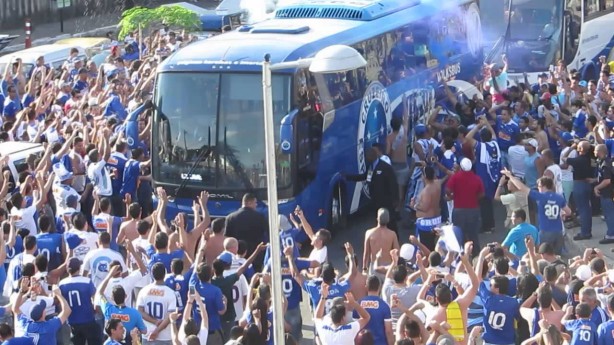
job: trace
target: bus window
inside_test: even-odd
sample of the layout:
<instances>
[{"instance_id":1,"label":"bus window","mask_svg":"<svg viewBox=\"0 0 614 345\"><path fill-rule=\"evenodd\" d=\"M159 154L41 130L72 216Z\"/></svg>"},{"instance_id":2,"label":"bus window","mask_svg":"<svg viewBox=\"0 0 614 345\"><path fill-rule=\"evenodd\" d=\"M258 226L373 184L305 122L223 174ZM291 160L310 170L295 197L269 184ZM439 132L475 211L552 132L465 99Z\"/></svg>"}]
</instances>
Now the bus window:
<instances>
[{"instance_id":1,"label":"bus window","mask_svg":"<svg viewBox=\"0 0 614 345\"><path fill-rule=\"evenodd\" d=\"M605 10L609 10L614 9L614 0L604 0L605 2L604 7L605 5Z\"/></svg>"},{"instance_id":2,"label":"bus window","mask_svg":"<svg viewBox=\"0 0 614 345\"><path fill-rule=\"evenodd\" d=\"M578 49L579 43L579 38L582 20L581 5L580 0L573 0L567 5L567 9L570 15L565 16L565 23L564 32L565 46L564 59L566 64L570 64L574 59Z\"/></svg>"},{"instance_id":3,"label":"bus window","mask_svg":"<svg viewBox=\"0 0 614 345\"><path fill-rule=\"evenodd\" d=\"M586 0L585 7L586 16L590 16L599 12L600 11L599 0Z\"/></svg>"}]
</instances>

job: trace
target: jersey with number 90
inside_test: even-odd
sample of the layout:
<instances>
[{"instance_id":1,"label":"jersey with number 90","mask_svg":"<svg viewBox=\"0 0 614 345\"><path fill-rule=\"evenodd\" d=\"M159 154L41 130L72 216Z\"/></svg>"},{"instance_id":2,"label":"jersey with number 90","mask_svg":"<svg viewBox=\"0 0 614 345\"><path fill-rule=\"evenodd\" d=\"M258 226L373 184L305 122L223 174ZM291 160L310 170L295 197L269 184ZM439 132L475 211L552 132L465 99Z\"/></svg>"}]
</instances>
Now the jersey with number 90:
<instances>
[{"instance_id":1,"label":"jersey with number 90","mask_svg":"<svg viewBox=\"0 0 614 345\"><path fill-rule=\"evenodd\" d=\"M153 283L144 287L139 293L137 299L137 307L142 309L149 315L158 320L164 319L169 313L177 310L177 301L175 291L164 285L157 285ZM165 341L172 341L170 324L165 329L160 332L156 340ZM155 330L156 325L150 323L145 321L149 333Z\"/></svg>"}]
</instances>

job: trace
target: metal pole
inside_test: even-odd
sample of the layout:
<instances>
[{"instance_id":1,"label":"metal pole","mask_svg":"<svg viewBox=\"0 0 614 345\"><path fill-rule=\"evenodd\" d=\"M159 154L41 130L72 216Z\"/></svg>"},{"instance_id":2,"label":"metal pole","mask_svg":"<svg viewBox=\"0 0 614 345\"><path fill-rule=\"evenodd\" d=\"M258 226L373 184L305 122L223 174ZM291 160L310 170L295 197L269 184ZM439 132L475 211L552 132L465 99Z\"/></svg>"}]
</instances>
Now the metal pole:
<instances>
[{"instance_id":1,"label":"metal pole","mask_svg":"<svg viewBox=\"0 0 614 345\"><path fill-rule=\"evenodd\" d=\"M272 280L271 280L273 311L273 344L278 345L285 345L283 305L281 282L281 249L278 225L278 205L276 175L276 164L274 134L273 104L270 62L270 55L266 54L263 66L263 94L266 159L268 205L268 211L270 246L271 270Z\"/></svg>"},{"instance_id":2,"label":"metal pole","mask_svg":"<svg viewBox=\"0 0 614 345\"><path fill-rule=\"evenodd\" d=\"M25 37L25 48L31 48L32 44L31 35L31 22L30 18L26 18L25 23L25 32L26 36Z\"/></svg>"}]
</instances>

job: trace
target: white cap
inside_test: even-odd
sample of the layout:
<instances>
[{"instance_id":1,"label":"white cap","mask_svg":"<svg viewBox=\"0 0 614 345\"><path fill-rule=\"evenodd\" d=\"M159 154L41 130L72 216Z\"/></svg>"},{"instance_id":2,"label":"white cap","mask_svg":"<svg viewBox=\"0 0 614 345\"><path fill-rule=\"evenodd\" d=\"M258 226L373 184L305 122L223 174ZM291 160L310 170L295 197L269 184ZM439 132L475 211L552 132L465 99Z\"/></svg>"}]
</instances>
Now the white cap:
<instances>
[{"instance_id":1,"label":"white cap","mask_svg":"<svg viewBox=\"0 0 614 345\"><path fill-rule=\"evenodd\" d=\"M471 160L467 158L463 158L460 163L460 166L463 171L470 171L472 168L472 164Z\"/></svg>"},{"instance_id":2,"label":"white cap","mask_svg":"<svg viewBox=\"0 0 614 345\"><path fill-rule=\"evenodd\" d=\"M538 143L536 139L532 138L525 140L524 143L525 145L529 145L534 147L536 150L538 147Z\"/></svg>"},{"instance_id":3,"label":"white cap","mask_svg":"<svg viewBox=\"0 0 614 345\"><path fill-rule=\"evenodd\" d=\"M591 278L592 274L592 272L589 266L587 265L582 265L577 268L575 275L579 280L585 281Z\"/></svg>"},{"instance_id":4,"label":"white cap","mask_svg":"<svg viewBox=\"0 0 614 345\"><path fill-rule=\"evenodd\" d=\"M417 249L415 245L407 243L402 245L399 252L399 256L401 257L408 262L414 262L416 258Z\"/></svg>"},{"instance_id":5,"label":"white cap","mask_svg":"<svg viewBox=\"0 0 614 345\"><path fill-rule=\"evenodd\" d=\"M88 105L91 106L97 106L98 104L98 99L94 97L88 99Z\"/></svg>"}]
</instances>

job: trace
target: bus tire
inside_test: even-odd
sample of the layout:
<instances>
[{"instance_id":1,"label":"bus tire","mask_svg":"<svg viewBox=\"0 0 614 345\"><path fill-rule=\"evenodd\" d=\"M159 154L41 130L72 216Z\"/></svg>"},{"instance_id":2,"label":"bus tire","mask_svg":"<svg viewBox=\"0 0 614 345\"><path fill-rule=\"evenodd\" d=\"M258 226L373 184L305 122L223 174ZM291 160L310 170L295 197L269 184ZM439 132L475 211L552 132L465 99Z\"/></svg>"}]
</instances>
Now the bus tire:
<instances>
[{"instance_id":1,"label":"bus tire","mask_svg":"<svg viewBox=\"0 0 614 345\"><path fill-rule=\"evenodd\" d=\"M340 230L345 228L347 224L347 216L345 212L343 212L342 199L343 191L343 187L339 184L333 189L333 194L330 201L329 210L328 230L332 233L336 233Z\"/></svg>"}]
</instances>

